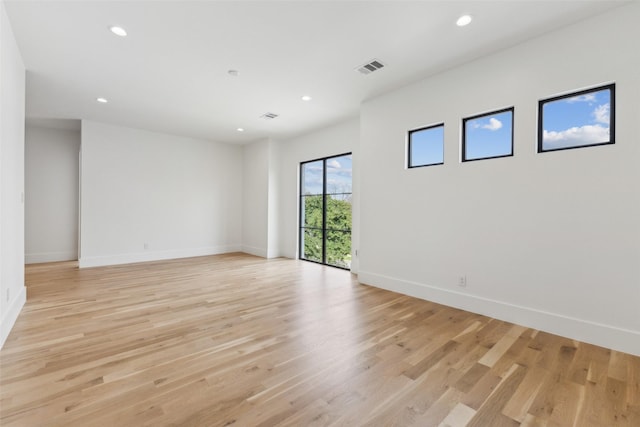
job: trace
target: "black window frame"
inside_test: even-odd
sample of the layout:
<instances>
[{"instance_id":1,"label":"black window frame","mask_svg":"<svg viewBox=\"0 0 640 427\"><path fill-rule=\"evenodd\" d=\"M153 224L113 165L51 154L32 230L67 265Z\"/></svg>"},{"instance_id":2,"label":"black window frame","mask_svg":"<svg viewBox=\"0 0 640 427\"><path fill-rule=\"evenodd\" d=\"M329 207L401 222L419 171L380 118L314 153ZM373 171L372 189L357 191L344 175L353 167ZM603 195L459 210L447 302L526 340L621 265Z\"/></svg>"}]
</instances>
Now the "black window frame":
<instances>
[{"instance_id":1,"label":"black window frame","mask_svg":"<svg viewBox=\"0 0 640 427\"><path fill-rule=\"evenodd\" d=\"M513 157L514 155L514 140L515 118L515 106L510 107L466 117L462 119L462 130L461 153L461 162L468 162L492 159L498 158ZM478 119L484 117L505 113L506 112L511 112L511 152L508 154L493 156L468 159L466 157L467 136L466 125L468 121Z\"/></svg>"},{"instance_id":2,"label":"black window frame","mask_svg":"<svg viewBox=\"0 0 640 427\"><path fill-rule=\"evenodd\" d=\"M444 164L444 135L445 123L443 122L418 128L407 131L407 168L410 169L442 165ZM412 165L412 138L413 134L426 131L440 127L443 129L442 152L443 150L442 162Z\"/></svg>"},{"instance_id":3,"label":"black window frame","mask_svg":"<svg viewBox=\"0 0 640 427\"><path fill-rule=\"evenodd\" d=\"M580 90L539 100L538 103L538 118L537 153L542 153L601 146L606 145L615 145L615 87L616 83L610 83L604 85ZM609 135L609 142L605 142L592 144L577 145L566 147L562 147L550 149L543 149L544 120L544 105L548 103L558 101L567 98L571 98L584 95L595 92L603 91L604 90L610 90L610 112Z\"/></svg>"},{"instance_id":4,"label":"black window frame","mask_svg":"<svg viewBox=\"0 0 640 427\"><path fill-rule=\"evenodd\" d=\"M352 182L351 193L327 193L327 161L333 159L346 156L353 156L352 152L345 153L304 161L299 163L299 177L298 230L299 234L298 239L298 259L348 271L352 268L327 263L326 236L327 231L349 233L351 238L353 237L353 222L349 230L327 229L327 211L326 200L327 196L341 194L353 194L353 180ZM302 193L304 185L303 166L308 163L312 163L322 161L323 167L323 176L322 193L318 194L306 195ZM304 211L303 204L303 200L310 196L322 196L322 228L305 227L303 220ZM318 261L303 257L304 249L304 230L308 228L322 231L323 244L322 251L322 261ZM353 252L353 245L350 250Z\"/></svg>"}]
</instances>

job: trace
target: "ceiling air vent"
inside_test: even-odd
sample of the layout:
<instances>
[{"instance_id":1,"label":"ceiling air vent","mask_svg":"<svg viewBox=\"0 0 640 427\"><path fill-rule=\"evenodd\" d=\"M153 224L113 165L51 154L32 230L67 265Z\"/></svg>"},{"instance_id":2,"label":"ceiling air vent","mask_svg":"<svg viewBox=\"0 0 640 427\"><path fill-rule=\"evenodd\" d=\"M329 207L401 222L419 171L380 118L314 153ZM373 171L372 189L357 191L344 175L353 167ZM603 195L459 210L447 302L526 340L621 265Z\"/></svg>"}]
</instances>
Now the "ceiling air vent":
<instances>
[{"instance_id":1,"label":"ceiling air vent","mask_svg":"<svg viewBox=\"0 0 640 427\"><path fill-rule=\"evenodd\" d=\"M366 75L378 70L384 67L384 64L382 63L378 60L374 59L368 63L362 65L356 68L357 71L364 75Z\"/></svg>"},{"instance_id":2,"label":"ceiling air vent","mask_svg":"<svg viewBox=\"0 0 640 427\"><path fill-rule=\"evenodd\" d=\"M266 120L269 120L277 118L279 115L274 113L268 112L259 117Z\"/></svg>"}]
</instances>

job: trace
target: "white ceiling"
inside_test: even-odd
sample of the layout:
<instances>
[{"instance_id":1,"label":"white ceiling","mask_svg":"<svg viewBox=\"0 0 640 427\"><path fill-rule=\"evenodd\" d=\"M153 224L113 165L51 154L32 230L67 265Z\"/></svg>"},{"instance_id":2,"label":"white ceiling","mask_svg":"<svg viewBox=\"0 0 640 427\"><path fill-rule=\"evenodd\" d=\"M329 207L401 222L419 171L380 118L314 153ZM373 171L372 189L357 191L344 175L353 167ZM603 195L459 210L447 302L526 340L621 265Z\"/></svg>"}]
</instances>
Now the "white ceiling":
<instances>
[{"instance_id":1,"label":"white ceiling","mask_svg":"<svg viewBox=\"0 0 640 427\"><path fill-rule=\"evenodd\" d=\"M596 1L304 1L135 1L56 1L4 0L27 70L27 116L32 120L87 119L229 143L243 143L266 137L287 138L357 115L361 102L403 85L626 3L614 0ZM376 57L387 67L365 77L354 68ZM454 21L464 12L475 16L472 23L462 29ZM130 34L124 38L116 37L107 28L113 25L123 26ZM281 115L270 121L258 118L267 111ZM238 78L228 75L230 68L240 71ZM97 96L109 99L107 104L96 103ZM301 101L302 94L314 97L310 102ZM235 131L239 126L247 130L242 133Z\"/></svg>"}]
</instances>

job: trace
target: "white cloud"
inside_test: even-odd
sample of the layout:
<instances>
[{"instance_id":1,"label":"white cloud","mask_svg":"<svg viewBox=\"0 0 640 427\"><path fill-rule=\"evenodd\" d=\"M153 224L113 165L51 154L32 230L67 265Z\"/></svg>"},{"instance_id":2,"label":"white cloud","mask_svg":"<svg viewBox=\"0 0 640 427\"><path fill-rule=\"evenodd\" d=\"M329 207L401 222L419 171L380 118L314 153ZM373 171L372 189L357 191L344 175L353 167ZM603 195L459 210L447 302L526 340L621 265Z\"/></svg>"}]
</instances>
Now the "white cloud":
<instances>
[{"instance_id":1,"label":"white cloud","mask_svg":"<svg viewBox=\"0 0 640 427\"><path fill-rule=\"evenodd\" d=\"M342 179L328 179L327 184L327 191L330 193L351 193L352 191L351 181Z\"/></svg>"},{"instance_id":2,"label":"white cloud","mask_svg":"<svg viewBox=\"0 0 640 427\"><path fill-rule=\"evenodd\" d=\"M590 92L590 94L581 95L565 99L567 100L565 101L569 103L582 102L595 102L596 98L594 94Z\"/></svg>"},{"instance_id":3,"label":"white cloud","mask_svg":"<svg viewBox=\"0 0 640 427\"><path fill-rule=\"evenodd\" d=\"M502 128L503 125L501 121L493 117L489 119L489 123L485 125L482 126L482 128L487 129L491 131L495 131L501 128Z\"/></svg>"},{"instance_id":4,"label":"white cloud","mask_svg":"<svg viewBox=\"0 0 640 427\"><path fill-rule=\"evenodd\" d=\"M339 169L341 168L341 164L335 159L331 159L327 164L328 167L337 168L335 169Z\"/></svg>"},{"instance_id":5,"label":"white cloud","mask_svg":"<svg viewBox=\"0 0 640 427\"><path fill-rule=\"evenodd\" d=\"M607 104L599 105L592 113L594 117L596 122L600 123L609 124L610 122L610 103L605 103Z\"/></svg>"},{"instance_id":6,"label":"white cloud","mask_svg":"<svg viewBox=\"0 0 640 427\"><path fill-rule=\"evenodd\" d=\"M560 132L543 130L543 145L548 149L569 147L602 143L609 141L609 127L604 127L598 124L594 125L587 125L580 127L573 127Z\"/></svg>"}]
</instances>

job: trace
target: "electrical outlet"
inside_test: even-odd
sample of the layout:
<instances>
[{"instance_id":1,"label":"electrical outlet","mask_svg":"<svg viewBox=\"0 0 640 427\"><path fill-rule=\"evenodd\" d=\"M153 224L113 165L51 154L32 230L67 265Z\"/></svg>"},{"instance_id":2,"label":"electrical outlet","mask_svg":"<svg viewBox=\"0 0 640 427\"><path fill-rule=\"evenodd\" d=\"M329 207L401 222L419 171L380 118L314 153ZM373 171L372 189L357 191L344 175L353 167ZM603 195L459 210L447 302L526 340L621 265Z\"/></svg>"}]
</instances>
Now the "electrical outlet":
<instances>
[{"instance_id":1,"label":"electrical outlet","mask_svg":"<svg viewBox=\"0 0 640 427\"><path fill-rule=\"evenodd\" d=\"M149 244L145 242L144 245L143 244L145 250L148 250L149 248Z\"/></svg>"},{"instance_id":2,"label":"electrical outlet","mask_svg":"<svg viewBox=\"0 0 640 427\"><path fill-rule=\"evenodd\" d=\"M466 287L467 285L467 280L466 275L462 275L458 277L458 286L461 287Z\"/></svg>"}]
</instances>

